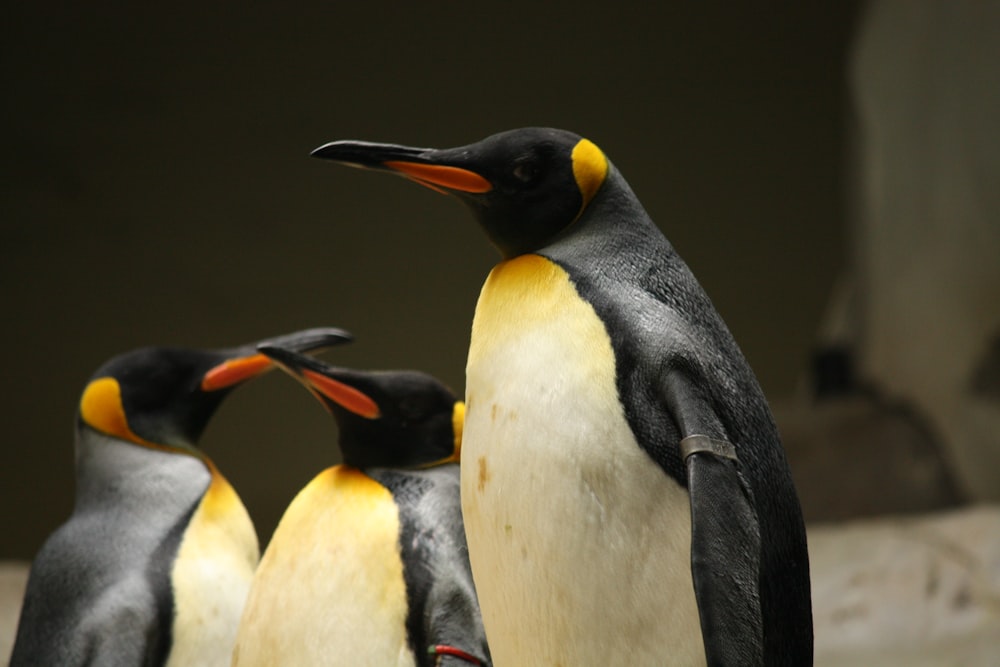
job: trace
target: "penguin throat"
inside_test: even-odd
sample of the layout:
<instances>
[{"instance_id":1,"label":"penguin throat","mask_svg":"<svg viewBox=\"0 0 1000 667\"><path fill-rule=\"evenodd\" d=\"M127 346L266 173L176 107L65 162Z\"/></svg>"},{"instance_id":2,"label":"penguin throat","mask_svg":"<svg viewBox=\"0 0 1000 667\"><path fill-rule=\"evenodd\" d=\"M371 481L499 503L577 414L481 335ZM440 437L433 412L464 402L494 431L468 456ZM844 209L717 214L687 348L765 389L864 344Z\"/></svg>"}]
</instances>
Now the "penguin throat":
<instances>
[{"instance_id":1,"label":"penguin throat","mask_svg":"<svg viewBox=\"0 0 1000 667\"><path fill-rule=\"evenodd\" d=\"M546 246L564 230L572 225L574 220L567 221L556 218L548 220L524 221L520 229L511 230L508 218L500 214L494 219L490 209L476 209L474 212L481 226L494 246L505 260L536 252Z\"/></svg>"}]
</instances>

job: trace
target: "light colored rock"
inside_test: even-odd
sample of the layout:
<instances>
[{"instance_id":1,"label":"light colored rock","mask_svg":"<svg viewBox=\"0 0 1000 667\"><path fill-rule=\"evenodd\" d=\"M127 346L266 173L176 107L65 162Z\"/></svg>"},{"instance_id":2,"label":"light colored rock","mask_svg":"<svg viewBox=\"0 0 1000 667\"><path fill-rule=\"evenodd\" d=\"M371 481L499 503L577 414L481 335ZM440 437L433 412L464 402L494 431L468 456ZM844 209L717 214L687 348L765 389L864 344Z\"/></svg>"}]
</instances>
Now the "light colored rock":
<instances>
[{"instance_id":1,"label":"light colored rock","mask_svg":"<svg viewBox=\"0 0 1000 667\"><path fill-rule=\"evenodd\" d=\"M812 572L817 664L823 667L846 665L893 667L897 665L942 665L993 666L1000 664L1000 507L979 507L917 518L883 519L827 526L812 526L809 532Z\"/></svg>"},{"instance_id":2,"label":"light colored rock","mask_svg":"<svg viewBox=\"0 0 1000 667\"><path fill-rule=\"evenodd\" d=\"M7 664L12 648L28 574L29 565L23 562L15 561L0 561L0 664Z\"/></svg>"}]
</instances>

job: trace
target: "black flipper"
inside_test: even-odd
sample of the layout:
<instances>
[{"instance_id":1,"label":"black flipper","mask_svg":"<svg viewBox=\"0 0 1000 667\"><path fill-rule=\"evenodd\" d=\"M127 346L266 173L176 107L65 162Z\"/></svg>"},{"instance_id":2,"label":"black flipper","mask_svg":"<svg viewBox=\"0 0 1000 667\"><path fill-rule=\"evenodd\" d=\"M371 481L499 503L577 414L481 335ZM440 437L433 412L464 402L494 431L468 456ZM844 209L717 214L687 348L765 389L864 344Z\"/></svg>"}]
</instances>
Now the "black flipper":
<instances>
[{"instance_id":1,"label":"black flipper","mask_svg":"<svg viewBox=\"0 0 1000 667\"><path fill-rule=\"evenodd\" d=\"M727 441L720 422L707 399L685 373L675 372L667 377L666 398L681 435L680 446L686 469L692 520L691 555L692 573L708 667L755 667L763 665L763 629L759 595L760 531L751 491L740 473L737 449Z\"/></svg>"}]
</instances>

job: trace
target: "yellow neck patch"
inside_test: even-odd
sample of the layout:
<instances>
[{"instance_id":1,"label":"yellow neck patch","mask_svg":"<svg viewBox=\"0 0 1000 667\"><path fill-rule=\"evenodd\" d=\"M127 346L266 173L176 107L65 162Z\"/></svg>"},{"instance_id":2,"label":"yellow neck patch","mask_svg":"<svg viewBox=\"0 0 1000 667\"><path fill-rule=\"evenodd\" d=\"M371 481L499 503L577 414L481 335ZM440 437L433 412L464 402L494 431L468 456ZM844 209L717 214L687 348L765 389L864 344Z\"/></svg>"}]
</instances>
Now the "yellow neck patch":
<instances>
[{"instance_id":1,"label":"yellow neck patch","mask_svg":"<svg viewBox=\"0 0 1000 667\"><path fill-rule=\"evenodd\" d=\"M141 438L132 431L128 424L122 403L120 386L114 378L105 377L92 381L86 388L80 402L80 413L83 420L90 426L97 430L109 435L138 444L147 445L151 444Z\"/></svg>"},{"instance_id":2,"label":"yellow neck patch","mask_svg":"<svg viewBox=\"0 0 1000 667\"><path fill-rule=\"evenodd\" d=\"M580 212L585 209L605 180L608 172L608 162L602 151L588 139L581 139L574 148L571 155L574 177L582 196L583 200Z\"/></svg>"},{"instance_id":3,"label":"yellow neck patch","mask_svg":"<svg viewBox=\"0 0 1000 667\"><path fill-rule=\"evenodd\" d=\"M211 482L199 506L199 511L204 519L208 521L223 521L235 511L245 511L242 502L235 490L220 472L213 462L206 457L203 460L211 475Z\"/></svg>"},{"instance_id":4,"label":"yellow neck patch","mask_svg":"<svg viewBox=\"0 0 1000 667\"><path fill-rule=\"evenodd\" d=\"M399 509L390 491L356 469L341 465L320 473L292 500L276 529L257 570L239 626L232 664L236 666L357 664L368 665L415 665L407 646L406 625L408 605L400 543ZM331 658L331 647L338 653Z\"/></svg>"},{"instance_id":5,"label":"yellow neck patch","mask_svg":"<svg viewBox=\"0 0 1000 667\"><path fill-rule=\"evenodd\" d=\"M460 461L464 424L465 408L465 404L460 401L455 403L453 414L454 449L453 454L448 461L456 462Z\"/></svg>"},{"instance_id":6,"label":"yellow neck patch","mask_svg":"<svg viewBox=\"0 0 1000 667\"><path fill-rule=\"evenodd\" d=\"M525 254L499 263L492 269L483 286L473 325L473 346L484 340L490 345L503 343L488 334L496 330L508 330L504 319L512 314L517 316L519 322L529 306L535 309L535 305L544 303L546 307L559 308L559 303L551 298L551 285L560 284L567 280L565 271L553 262L537 254ZM499 319L487 318L495 313L505 313Z\"/></svg>"},{"instance_id":7,"label":"yellow neck patch","mask_svg":"<svg viewBox=\"0 0 1000 667\"><path fill-rule=\"evenodd\" d=\"M340 504L351 508L351 512L356 512L358 517L370 515L380 506L391 505L395 503L389 490L360 470L345 464L340 464L324 470L308 486L320 485L339 494L344 494L339 501Z\"/></svg>"},{"instance_id":8,"label":"yellow neck patch","mask_svg":"<svg viewBox=\"0 0 1000 667\"><path fill-rule=\"evenodd\" d=\"M122 402L120 385L113 377L104 377L93 381L86 387L80 402L80 416L89 426L105 434L142 446L169 452L187 454L208 462L207 457L195 448L167 445L146 440L135 433L129 426Z\"/></svg>"}]
</instances>

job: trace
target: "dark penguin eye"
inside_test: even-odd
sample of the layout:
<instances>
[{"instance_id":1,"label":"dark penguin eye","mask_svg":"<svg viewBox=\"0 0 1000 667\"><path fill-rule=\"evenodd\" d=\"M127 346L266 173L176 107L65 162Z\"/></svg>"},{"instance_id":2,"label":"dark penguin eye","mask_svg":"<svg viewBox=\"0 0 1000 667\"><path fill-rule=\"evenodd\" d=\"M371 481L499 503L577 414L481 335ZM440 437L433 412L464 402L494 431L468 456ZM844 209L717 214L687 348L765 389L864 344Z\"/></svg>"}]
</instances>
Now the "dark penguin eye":
<instances>
[{"instance_id":1,"label":"dark penguin eye","mask_svg":"<svg viewBox=\"0 0 1000 667\"><path fill-rule=\"evenodd\" d=\"M538 166L533 160L525 160L515 165L512 171L512 175L519 181L522 183L527 184L531 182L535 179L539 171Z\"/></svg>"}]
</instances>

